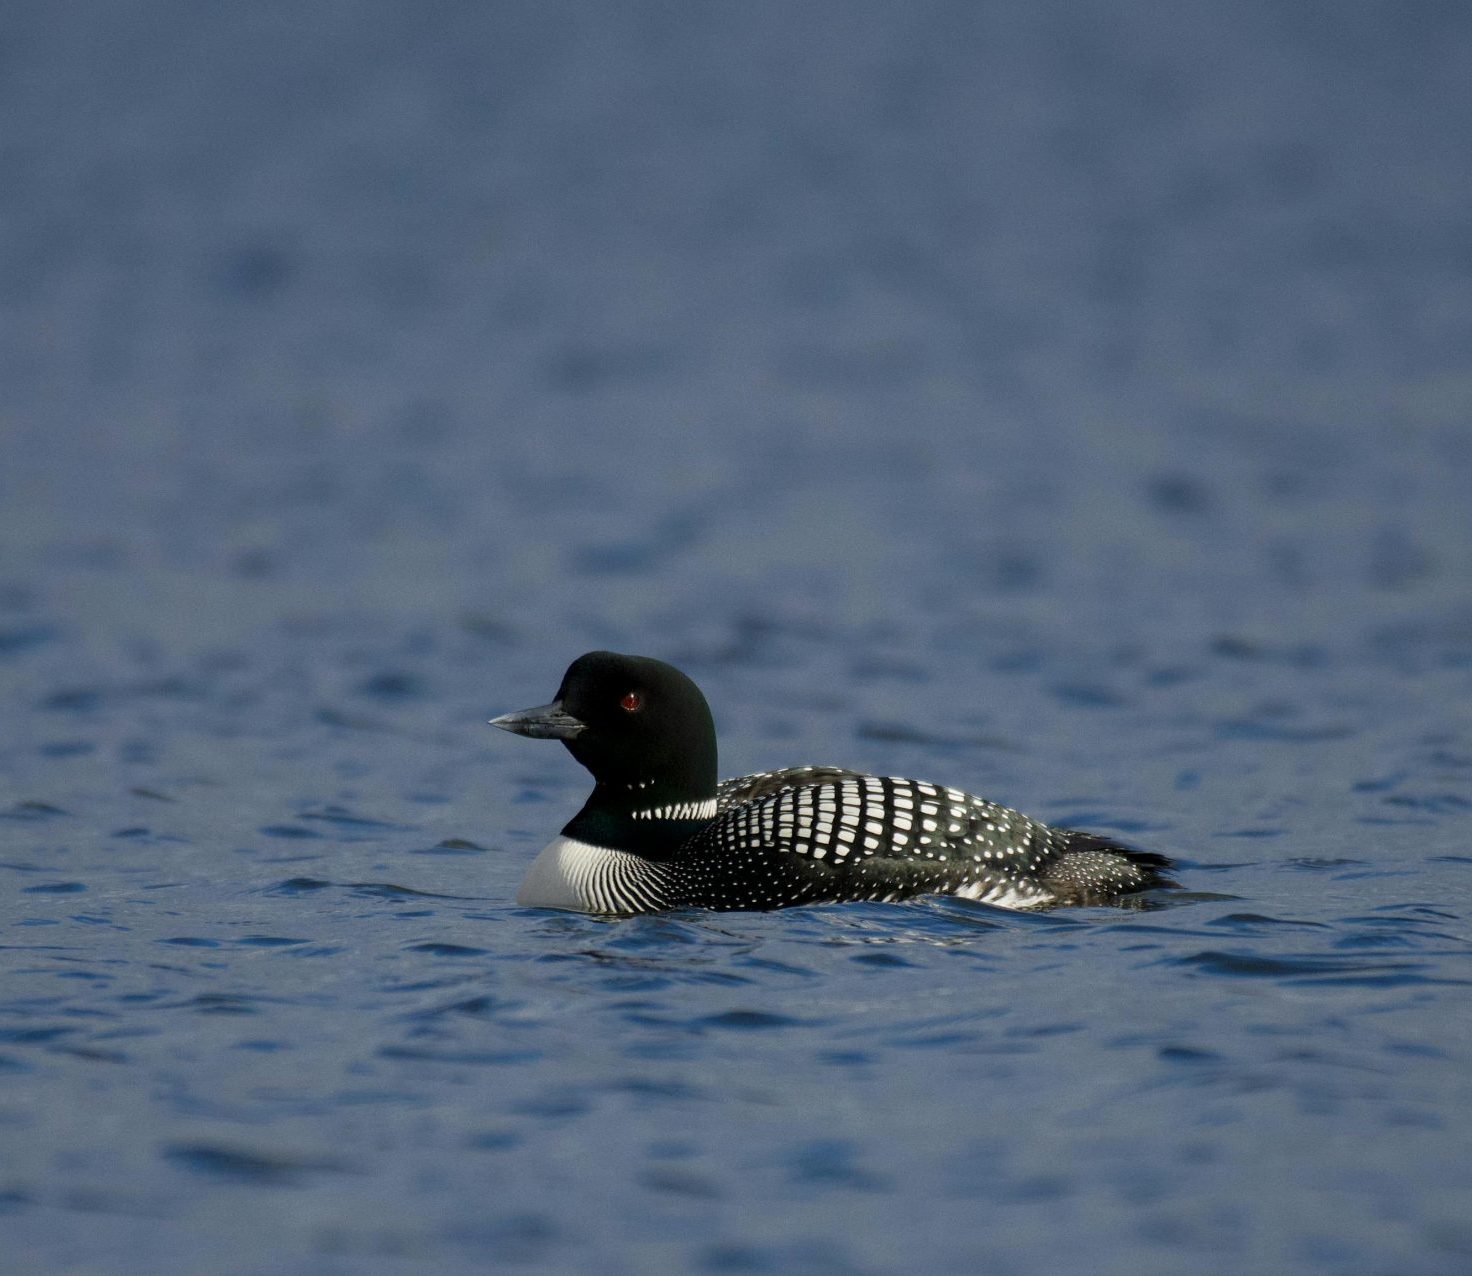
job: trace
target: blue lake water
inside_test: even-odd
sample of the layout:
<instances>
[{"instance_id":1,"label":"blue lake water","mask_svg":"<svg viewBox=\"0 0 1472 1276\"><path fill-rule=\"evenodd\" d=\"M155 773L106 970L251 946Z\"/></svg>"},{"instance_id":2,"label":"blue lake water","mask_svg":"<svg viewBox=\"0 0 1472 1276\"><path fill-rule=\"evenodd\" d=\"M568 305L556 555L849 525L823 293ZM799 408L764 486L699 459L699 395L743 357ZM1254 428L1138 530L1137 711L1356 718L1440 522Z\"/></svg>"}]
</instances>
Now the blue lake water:
<instances>
[{"instance_id":1,"label":"blue lake water","mask_svg":"<svg viewBox=\"0 0 1472 1276\"><path fill-rule=\"evenodd\" d=\"M8 1273L746 1272L1463 1273L1472 1268L1472 478L1472 9L1400 4L593 5L195 5L9 4L0 72L0 1269ZM702 683L720 726L723 774L818 762L940 781L1177 856L1183 888L1153 909L1015 914L953 900L609 920L515 908L521 871L582 800L586 776L559 746L497 734L486 718L549 698L569 660L595 646L664 657Z\"/></svg>"}]
</instances>

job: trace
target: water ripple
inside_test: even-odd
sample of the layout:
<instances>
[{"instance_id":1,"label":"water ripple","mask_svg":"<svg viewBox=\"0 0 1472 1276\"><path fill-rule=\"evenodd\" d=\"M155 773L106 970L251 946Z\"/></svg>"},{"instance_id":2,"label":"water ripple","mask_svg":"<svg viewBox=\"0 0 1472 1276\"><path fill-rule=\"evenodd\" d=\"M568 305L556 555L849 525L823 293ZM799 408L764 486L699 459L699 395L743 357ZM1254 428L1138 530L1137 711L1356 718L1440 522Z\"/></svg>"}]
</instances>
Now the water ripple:
<instances>
[{"instance_id":1,"label":"water ripple","mask_svg":"<svg viewBox=\"0 0 1472 1276\"><path fill-rule=\"evenodd\" d=\"M1429 962L1366 961L1329 954L1307 955L1275 955L1217 950L1207 950L1171 959L1174 964L1197 969L1211 974L1245 978L1267 978L1279 980L1288 985L1329 984L1347 986L1459 985L1472 983L1472 978L1457 978L1433 972L1437 969Z\"/></svg>"},{"instance_id":2,"label":"water ripple","mask_svg":"<svg viewBox=\"0 0 1472 1276\"><path fill-rule=\"evenodd\" d=\"M162 1156L183 1168L212 1178L264 1185L292 1185L311 1174L324 1172L341 1173L348 1168L342 1160L332 1157L298 1155L209 1142L183 1142L165 1145Z\"/></svg>"}]
</instances>

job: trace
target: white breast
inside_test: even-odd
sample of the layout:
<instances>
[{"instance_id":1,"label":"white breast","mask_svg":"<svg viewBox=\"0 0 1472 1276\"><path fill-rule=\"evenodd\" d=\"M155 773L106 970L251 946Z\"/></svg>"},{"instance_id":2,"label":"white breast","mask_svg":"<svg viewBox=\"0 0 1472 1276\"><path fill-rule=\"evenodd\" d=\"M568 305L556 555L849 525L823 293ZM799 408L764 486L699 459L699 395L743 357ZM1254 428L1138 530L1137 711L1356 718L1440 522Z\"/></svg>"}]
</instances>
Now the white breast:
<instances>
[{"instance_id":1,"label":"white breast","mask_svg":"<svg viewBox=\"0 0 1472 1276\"><path fill-rule=\"evenodd\" d=\"M551 908L590 913L635 913L657 910L665 906L658 896L663 874L658 866L631 853L594 846L562 836L543 849L533 861L517 893L516 902L521 906Z\"/></svg>"}]
</instances>

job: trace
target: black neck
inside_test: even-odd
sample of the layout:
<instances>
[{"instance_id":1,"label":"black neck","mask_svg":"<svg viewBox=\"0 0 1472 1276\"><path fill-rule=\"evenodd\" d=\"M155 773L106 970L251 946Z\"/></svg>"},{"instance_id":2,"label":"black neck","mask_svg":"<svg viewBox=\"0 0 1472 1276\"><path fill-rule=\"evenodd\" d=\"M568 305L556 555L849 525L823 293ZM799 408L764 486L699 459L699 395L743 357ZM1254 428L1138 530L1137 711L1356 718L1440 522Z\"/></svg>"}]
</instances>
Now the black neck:
<instances>
[{"instance_id":1,"label":"black neck","mask_svg":"<svg viewBox=\"0 0 1472 1276\"><path fill-rule=\"evenodd\" d=\"M666 806L674 802L700 799L668 799L653 788L630 791L600 784L596 787L583 807L562 830L563 835L591 845L634 853L648 860L666 860L687 840L711 821L707 818L641 818L635 813Z\"/></svg>"}]
</instances>

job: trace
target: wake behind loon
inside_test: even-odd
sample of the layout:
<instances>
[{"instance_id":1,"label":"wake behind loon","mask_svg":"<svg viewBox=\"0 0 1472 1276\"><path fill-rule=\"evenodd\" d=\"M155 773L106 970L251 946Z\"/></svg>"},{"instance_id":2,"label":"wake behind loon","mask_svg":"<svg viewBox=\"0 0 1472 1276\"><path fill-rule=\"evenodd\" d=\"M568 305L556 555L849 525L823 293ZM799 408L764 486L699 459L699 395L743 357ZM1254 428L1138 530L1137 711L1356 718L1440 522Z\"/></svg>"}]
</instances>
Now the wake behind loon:
<instances>
[{"instance_id":1,"label":"wake behind loon","mask_svg":"<svg viewBox=\"0 0 1472 1276\"><path fill-rule=\"evenodd\" d=\"M717 781L715 727L707 702L695 683L673 666L648 658L593 651L572 662L552 703L494 718L491 724L517 734L561 740L596 781L584 806L533 862L517 894L517 904L603 914L633 914L685 907L760 910L823 902L900 900L927 893L944 893L1014 909L1113 903L1148 889L1172 886L1169 859L1091 834L1048 826L996 803L945 786L824 766L801 767Z\"/></svg>"}]
</instances>

